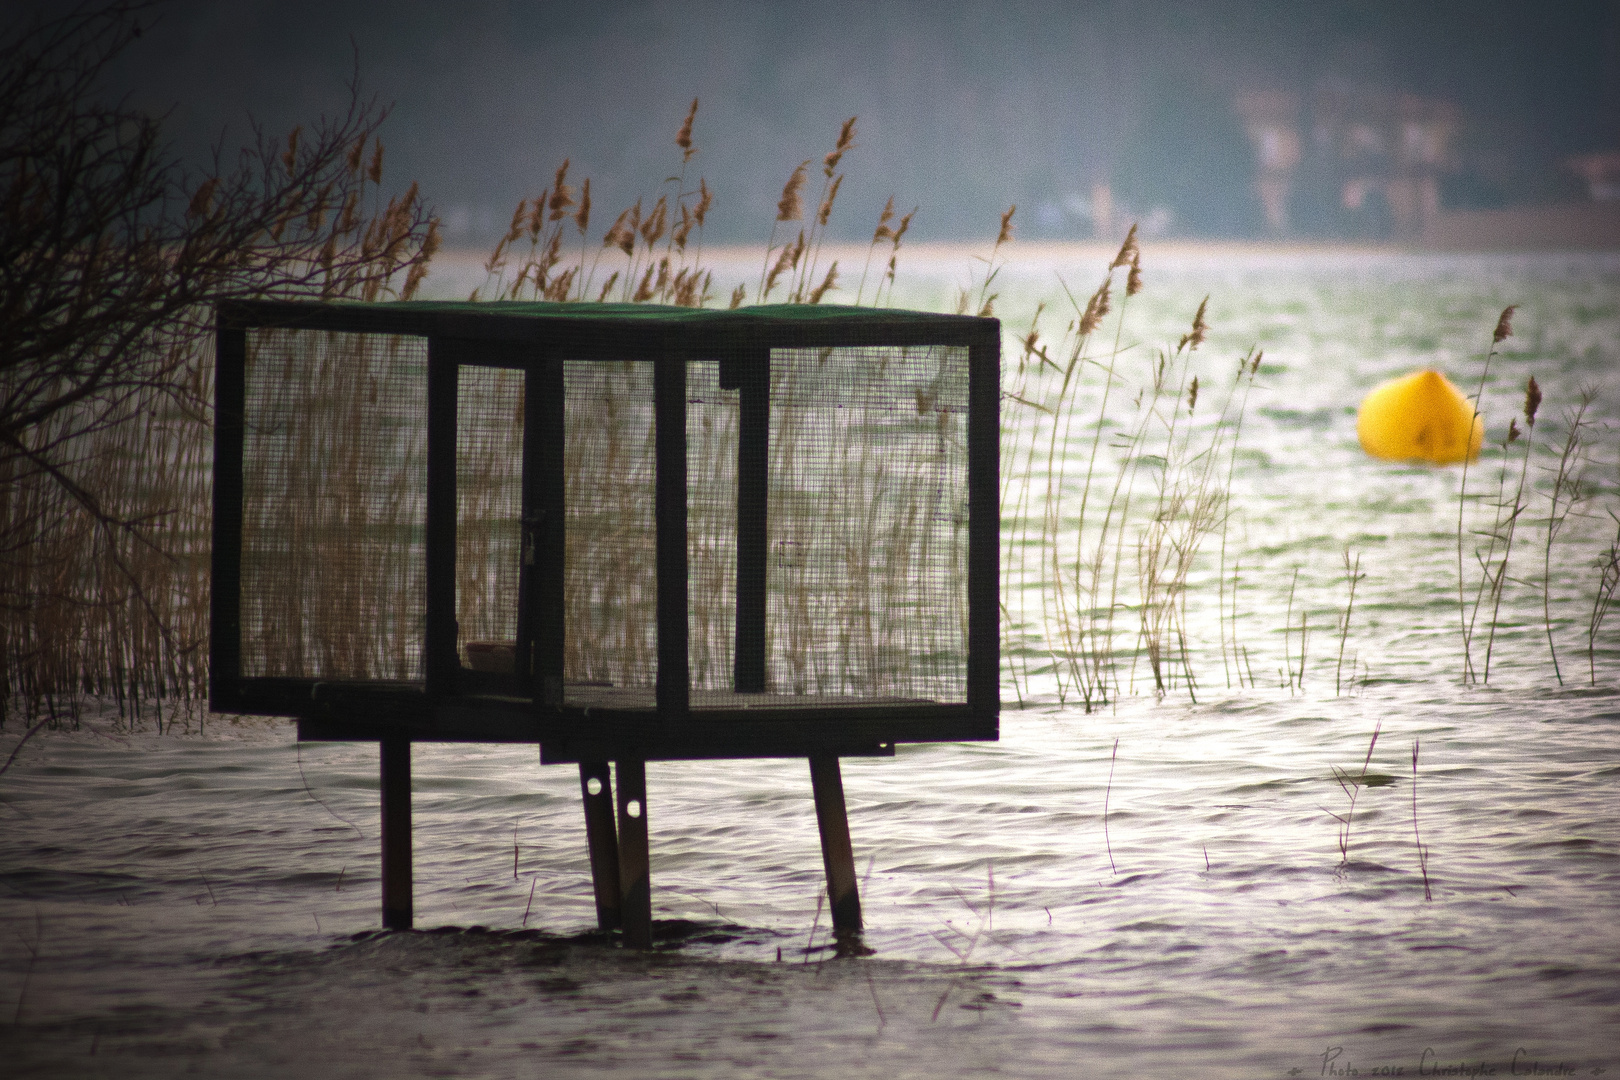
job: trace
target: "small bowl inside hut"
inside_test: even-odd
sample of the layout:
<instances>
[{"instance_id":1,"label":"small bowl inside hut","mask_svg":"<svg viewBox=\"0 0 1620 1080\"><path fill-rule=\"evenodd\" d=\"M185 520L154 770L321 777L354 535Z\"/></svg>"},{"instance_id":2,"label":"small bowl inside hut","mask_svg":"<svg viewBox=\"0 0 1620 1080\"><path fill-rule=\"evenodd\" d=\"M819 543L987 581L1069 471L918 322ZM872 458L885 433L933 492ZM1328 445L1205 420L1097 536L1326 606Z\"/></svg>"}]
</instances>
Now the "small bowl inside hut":
<instances>
[{"instance_id":1,"label":"small bowl inside hut","mask_svg":"<svg viewBox=\"0 0 1620 1080\"><path fill-rule=\"evenodd\" d=\"M515 641L471 641L466 644L465 649L469 667L474 671L497 673L512 673L515 669Z\"/></svg>"}]
</instances>

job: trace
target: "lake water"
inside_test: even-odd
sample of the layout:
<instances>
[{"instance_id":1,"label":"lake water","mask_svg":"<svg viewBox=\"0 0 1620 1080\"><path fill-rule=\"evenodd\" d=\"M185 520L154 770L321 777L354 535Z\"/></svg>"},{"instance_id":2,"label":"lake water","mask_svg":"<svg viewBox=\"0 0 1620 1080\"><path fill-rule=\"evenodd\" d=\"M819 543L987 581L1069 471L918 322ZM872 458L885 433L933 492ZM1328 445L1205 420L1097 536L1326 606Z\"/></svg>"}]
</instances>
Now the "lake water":
<instances>
[{"instance_id":1,"label":"lake water","mask_svg":"<svg viewBox=\"0 0 1620 1080\"><path fill-rule=\"evenodd\" d=\"M1149 251L1146 290L1126 309L1122 369L1139 386L1155 345L1176 341L1205 293L1212 330L1195 368L1215 388L1252 345L1264 349L1232 476L1226 558L1243 567L1237 618L1228 618L1216 539L1190 579L1186 623L1196 686L1154 696L1125 634L1117 694L1088 714L1076 702L1032 613L1010 664L999 744L900 746L895 757L843 763L871 958L831 958L808 771L802 761L655 763L648 770L654 912L666 937L652 957L596 942L576 776L571 767L540 767L532 747L420 746L413 751L417 926L459 932L379 936L376 747L294 743L289 726L189 717L165 735L106 719L38 736L0 780L0 1048L7 1075L884 1075L1145 1076L1598 1075L1620 1064L1620 616L1588 642L1589 613L1620 503L1620 259L1612 256L1421 256L1371 252ZM1535 452L1486 684L1464 685L1456 584L1457 472L1371 462L1355 445L1354 404L1382 378L1437 366L1471 393L1499 310L1522 305L1483 397L1489 441L1498 441L1531 373L1546 394L1533 446L1562 442L1561 410L1595 386L1586 499L1545 552L1546 494L1557 455ZM1106 254L1055 250L1014 258L997 279L1010 359L1035 303L1094 288ZM900 303L949 309L975 264L943 254L902 265ZM1340 663L1346 548L1363 569ZM1468 485L1494 499L1501 457L1488 451ZM1564 683L1554 678L1543 617L1543 578ZM1241 671L1220 642L1229 633L1248 649Z\"/></svg>"}]
</instances>

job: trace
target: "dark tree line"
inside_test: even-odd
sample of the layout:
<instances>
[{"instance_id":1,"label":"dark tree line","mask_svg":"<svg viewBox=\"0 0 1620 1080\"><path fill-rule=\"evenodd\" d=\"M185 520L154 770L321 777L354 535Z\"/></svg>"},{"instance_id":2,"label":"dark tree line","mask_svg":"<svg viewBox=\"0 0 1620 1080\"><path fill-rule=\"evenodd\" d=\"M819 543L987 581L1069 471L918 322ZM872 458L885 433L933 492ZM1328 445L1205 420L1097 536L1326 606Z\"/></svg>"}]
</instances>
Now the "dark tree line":
<instances>
[{"instance_id":1,"label":"dark tree line","mask_svg":"<svg viewBox=\"0 0 1620 1080\"><path fill-rule=\"evenodd\" d=\"M207 174L187 173L166 145L160 119L109 98L104 83L110 65L158 16L153 4L115 0L32 18L0 30L0 640L0 698L15 687L6 676L41 639L26 626L49 601L94 606L101 573L52 567L69 517L99 537L94 549L131 583L150 618L159 618L129 566L132 551L163 554L162 520L173 511L111 486L103 459L120 450L121 435L167 409L208 425L207 339L216 303L232 298L289 297L372 298L413 294L437 243L437 226L415 188L385 201L381 186L384 150L377 133L388 111L351 84L346 111L276 137L255 126L244 147L217 146Z\"/></svg>"}]
</instances>

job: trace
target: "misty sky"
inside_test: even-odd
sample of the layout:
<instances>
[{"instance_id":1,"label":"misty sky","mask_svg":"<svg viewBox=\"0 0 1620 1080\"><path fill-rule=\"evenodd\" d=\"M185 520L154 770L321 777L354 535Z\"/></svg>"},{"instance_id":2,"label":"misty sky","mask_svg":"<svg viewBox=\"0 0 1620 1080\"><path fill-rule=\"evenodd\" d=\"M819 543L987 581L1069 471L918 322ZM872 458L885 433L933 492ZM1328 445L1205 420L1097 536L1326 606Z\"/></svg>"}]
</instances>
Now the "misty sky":
<instances>
[{"instance_id":1,"label":"misty sky","mask_svg":"<svg viewBox=\"0 0 1620 1080\"><path fill-rule=\"evenodd\" d=\"M1231 100L1240 89L1310 90L1326 81L1448 98L1464 109L1463 169L1499 202L1578 196L1556 163L1569 153L1620 147L1620 2L1597 2L1328 2L860 3L570 3L301 0L173 1L156 6L158 22L124 58L113 82L140 106L166 112L175 147L195 161L212 138L245 135L249 114L274 131L341 109L356 52L364 89L395 105L385 129L389 179L402 188L415 178L451 227L451 240L481 241L503 227L517 199L542 191L565 156L576 179L590 175L600 224L679 167L673 136L692 97L700 97L694 169L716 190L710 241L764 241L782 183L798 162L829 150L842 119L859 115L859 136L832 227L846 237L868 237L886 197L919 209L914 234L927 239L993 236L999 210L1018 202L1020 236L1088 236L1083 210L1093 184L1107 182L1127 214L1166 208L1175 233L1238 236L1256 230L1251 152Z\"/></svg>"}]
</instances>

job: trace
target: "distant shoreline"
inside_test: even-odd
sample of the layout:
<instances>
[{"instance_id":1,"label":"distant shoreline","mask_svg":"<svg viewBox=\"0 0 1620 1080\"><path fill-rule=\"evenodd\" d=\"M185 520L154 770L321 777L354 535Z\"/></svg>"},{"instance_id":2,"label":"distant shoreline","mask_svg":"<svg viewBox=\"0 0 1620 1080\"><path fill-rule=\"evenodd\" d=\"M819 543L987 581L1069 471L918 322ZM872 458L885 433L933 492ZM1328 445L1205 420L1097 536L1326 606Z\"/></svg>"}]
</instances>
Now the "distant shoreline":
<instances>
[{"instance_id":1,"label":"distant shoreline","mask_svg":"<svg viewBox=\"0 0 1620 1080\"><path fill-rule=\"evenodd\" d=\"M1157 256L1344 254L1391 255L1416 254L1552 254L1579 252L1620 254L1620 204L1574 204L1563 206L1445 212L1438 216L1419 238L1410 241L1291 238L1230 239L1179 237L1143 238L1143 246ZM1120 243L1091 240L1016 239L1001 249L999 257L1011 262L1026 262L1112 259ZM972 240L907 241L900 250L901 262L984 259L989 253L993 236ZM745 263L759 265L766 251L763 244L715 244L702 247L701 258L705 265ZM839 261L845 275L864 266L871 246L858 242L829 240L821 247L820 262ZM489 253L483 245L449 244L435 256L435 264L464 270L475 264L481 268ZM889 253L885 243L873 253L874 273ZM564 245L564 264L570 262L570 245ZM612 260L604 255L604 267Z\"/></svg>"}]
</instances>

